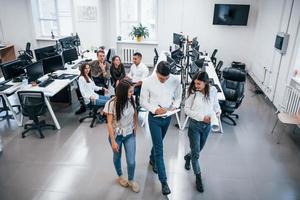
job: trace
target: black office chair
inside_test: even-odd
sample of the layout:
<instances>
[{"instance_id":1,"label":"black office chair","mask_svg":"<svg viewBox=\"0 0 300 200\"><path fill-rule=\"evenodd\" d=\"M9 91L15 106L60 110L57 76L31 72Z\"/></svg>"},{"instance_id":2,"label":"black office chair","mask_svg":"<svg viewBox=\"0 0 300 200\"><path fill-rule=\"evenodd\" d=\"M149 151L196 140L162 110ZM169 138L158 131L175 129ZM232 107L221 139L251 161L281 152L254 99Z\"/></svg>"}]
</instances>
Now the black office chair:
<instances>
[{"instance_id":1,"label":"black office chair","mask_svg":"<svg viewBox=\"0 0 300 200\"><path fill-rule=\"evenodd\" d=\"M19 52L18 60L19 59L23 61L25 65L28 65L32 63L33 55L33 53L31 49L30 50L31 44L32 43L28 42L27 41L25 50L21 50L17 51Z\"/></svg>"},{"instance_id":2,"label":"black office chair","mask_svg":"<svg viewBox=\"0 0 300 200\"><path fill-rule=\"evenodd\" d=\"M154 48L154 51L155 55L153 59L153 66L154 68L157 63L159 56L158 52L156 48Z\"/></svg>"},{"instance_id":3,"label":"black office chair","mask_svg":"<svg viewBox=\"0 0 300 200\"><path fill-rule=\"evenodd\" d=\"M104 122L105 121L106 121L105 117L101 115L101 114L97 112L99 108L105 107L103 106L98 106L91 103L85 104L84 98L83 98L81 93L80 91L79 84L78 87L76 89L76 93L81 106L80 109L74 114L80 114L84 112L88 109L90 109L89 114L85 116L80 118L79 121L80 123L84 121L86 119L91 118L92 120L90 126L92 128L93 128L96 122L96 120Z\"/></svg>"},{"instance_id":4,"label":"black office chair","mask_svg":"<svg viewBox=\"0 0 300 200\"><path fill-rule=\"evenodd\" d=\"M2 102L2 107L0 107L0 113L5 112L5 114L0 116L0 121L2 121L6 119L9 120L9 119L13 119L13 116L9 114L10 109L9 108L7 105L5 100L3 96L1 94L0 98L1 100L0 102ZM20 105L12 105L13 108L17 108L17 110L16 114L19 114L21 109Z\"/></svg>"},{"instance_id":5,"label":"black office chair","mask_svg":"<svg viewBox=\"0 0 300 200\"><path fill-rule=\"evenodd\" d=\"M231 68L225 68L223 71L223 81L222 79L221 84L225 97L225 101L220 101L221 111L222 109L221 120L230 125L236 125L236 124L235 120L230 116L236 116L234 117L239 118L238 114L233 114L233 113L241 104L244 97L244 87L246 76L245 72L242 71L236 68L235 68L229 67ZM224 118L230 119L229 120L233 123L230 123L224 120Z\"/></svg>"},{"instance_id":6,"label":"black office chair","mask_svg":"<svg viewBox=\"0 0 300 200\"><path fill-rule=\"evenodd\" d=\"M223 61L219 61L215 69L215 71L217 75L219 80L221 79L221 69L223 65Z\"/></svg>"},{"instance_id":7,"label":"black office chair","mask_svg":"<svg viewBox=\"0 0 300 200\"><path fill-rule=\"evenodd\" d=\"M90 126L90 128L93 128L96 122L97 119L100 122L105 122L106 120L104 116L97 112L98 110L99 109L105 107L103 106L99 106L95 105L91 102L86 105L85 106L90 109L89 113L88 115L81 118L79 120L80 123L84 121L86 119L91 118L92 120Z\"/></svg>"},{"instance_id":8,"label":"black office chair","mask_svg":"<svg viewBox=\"0 0 300 200\"><path fill-rule=\"evenodd\" d=\"M214 67L216 67L217 61L216 57L215 57L218 50L216 49L214 49L214 50L210 58L211 58L211 62L213 63Z\"/></svg>"},{"instance_id":9,"label":"black office chair","mask_svg":"<svg viewBox=\"0 0 300 200\"><path fill-rule=\"evenodd\" d=\"M86 104L85 106L84 100L80 91L79 87L77 85L77 88L75 89L78 100L80 104L80 108L74 113L77 115L78 115L82 113L86 112L87 108L86 110Z\"/></svg>"},{"instance_id":10,"label":"black office chair","mask_svg":"<svg viewBox=\"0 0 300 200\"><path fill-rule=\"evenodd\" d=\"M44 93L39 91L19 91L17 92L22 109L22 113L24 117L25 116L29 117L29 119L33 120L33 123L24 125L24 129L25 129L22 133L22 138L25 138L27 132L31 130L38 130L40 137L40 138L44 138L44 136L42 132L42 129L47 128L51 128L54 130L57 128L53 125L45 123L45 120L39 121L39 116L44 115L47 111L47 107L45 101Z\"/></svg>"},{"instance_id":11,"label":"black office chair","mask_svg":"<svg viewBox=\"0 0 300 200\"><path fill-rule=\"evenodd\" d=\"M109 49L106 55L106 61L111 64L111 49Z\"/></svg>"}]
</instances>

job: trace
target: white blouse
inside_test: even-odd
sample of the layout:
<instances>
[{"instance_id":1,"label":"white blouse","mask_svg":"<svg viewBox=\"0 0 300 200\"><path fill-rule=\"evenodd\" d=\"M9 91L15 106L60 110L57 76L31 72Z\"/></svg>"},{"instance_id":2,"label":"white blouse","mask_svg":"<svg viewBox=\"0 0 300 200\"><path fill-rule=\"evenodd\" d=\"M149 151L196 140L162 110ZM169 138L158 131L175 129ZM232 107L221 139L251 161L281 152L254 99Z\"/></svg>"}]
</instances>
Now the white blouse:
<instances>
[{"instance_id":1,"label":"white blouse","mask_svg":"<svg viewBox=\"0 0 300 200\"><path fill-rule=\"evenodd\" d=\"M217 112L221 112L220 106L218 100L217 94L217 90L215 87L211 86L210 88L210 92L209 99L206 100L201 92L197 91L195 93L190 95L186 100L184 109L186 114L191 118L197 121L203 121L205 116L210 116L212 124L215 124L218 120L216 114Z\"/></svg>"},{"instance_id":2,"label":"white blouse","mask_svg":"<svg viewBox=\"0 0 300 200\"><path fill-rule=\"evenodd\" d=\"M99 97L99 95L94 91L98 91L104 89L101 87L99 87L95 85L94 81L89 78L89 82L90 81L88 84L83 76L80 76L78 81L79 85L79 88L82 95L84 99L86 105L87 104L90 102L90 98L91 96L95 96L97 100Z\"/></svg>"}]
</instances>

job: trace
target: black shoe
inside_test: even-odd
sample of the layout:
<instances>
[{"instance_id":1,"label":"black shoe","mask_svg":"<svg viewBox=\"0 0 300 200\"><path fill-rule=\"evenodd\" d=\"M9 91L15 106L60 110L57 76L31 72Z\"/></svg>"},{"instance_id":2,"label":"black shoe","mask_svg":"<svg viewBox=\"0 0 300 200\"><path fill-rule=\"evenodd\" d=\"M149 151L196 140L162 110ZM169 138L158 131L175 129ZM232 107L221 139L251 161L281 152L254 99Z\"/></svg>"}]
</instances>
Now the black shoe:
<instances>
[{"instance_id":1,"label":"black shoe","mask_svg":"<svg viewBox=\"0 0 300 200\"><path fill-rule=\"evenodd\" d=\"M184 157L185 163L185 168L186 170L190 170L191 166L190 165L191 155L190 154L186 154Z\"/></svg>"},{"instance_id":2,"label":"black shoe","mask_svg":"<svg viewBox=\"0 0 300 200\"><path fill-rule=\"evenodd\" d=\"M162 182L162 194L165 195L169 195L171 192L169 187L167 183L168 182L164 182L163 184Z\"/></svg>"},{"instance_id":3,"label":"black shoe","mask_svg":"<svg viewBox=\"0 0 300 200\"><path fill-rule=\"evenodd\" d=\"M197 174L196 177L196 187L199 192L202 193L204 192L202 181L201 177L201 173L199 174Z\"/></svg>"},{"instance_id":4,"label":"black shoe","mask_svg":"<svg viewBox=\"0 0 300 200\"><path fill-rule=\"evenodd\" d=\"M149 163L152 167L153 172L157 174L157 168L155 164L151 159L149 162Z\"/></svg>"},{"instance_id":5,"label":"black shoe","mask_svg":"<svg viewBox=\"0 0 300 200\"><path fill-rule=\"evenodd\" d=\"M79 109L79 110L76 111L75 114L78 115L82 113L86 112L86 108L83 106L82 105Z\"/></svg>"}]
</instances>

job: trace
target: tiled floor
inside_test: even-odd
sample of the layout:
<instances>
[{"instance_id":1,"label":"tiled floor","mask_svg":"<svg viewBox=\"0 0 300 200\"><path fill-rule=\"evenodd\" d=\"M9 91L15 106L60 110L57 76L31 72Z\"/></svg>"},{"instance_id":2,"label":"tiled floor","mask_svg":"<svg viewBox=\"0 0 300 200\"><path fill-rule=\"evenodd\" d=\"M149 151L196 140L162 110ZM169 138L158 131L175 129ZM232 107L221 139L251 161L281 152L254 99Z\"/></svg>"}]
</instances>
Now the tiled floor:
<instances>
[{"instance_id":1,"label":"tiled floor","mask_svg":"<svg viewBox=\"0 0 300 200\"><path fill-rule=\"evenodd\" d=\"M73 115L78 105L74 103L71 107L56 106L55 111L63 129L59 131L46 131L44 141L33 135L21 140L20 134L23 128L18 128L13 120L10 125L5 121L0 122L0 130L4 140L4 149L0 159L0 200L10 199L19 200L35 199L40 200L51 200L68 199L72 200L95 199L106 199L110 200L119 199L167 199L161 195L161 188L157 177L147 163L151 144L151 140L147 127L139 129L137 137L136 178L141 187L140 193L136 194L125 188L120 187L116 182L116 175L113 167L112 156L105 125L98 125L91 129L88 122L78 123L79 116ZM169 183L172 192L168 199L184 200L192 199L223 200L267 200L293 200L300 199L300 133L291 134L293 127L278 126L274 134L282 133L281 143L276 145L276 140L269 134L276 119L275 110L263 96L253 96L253 86L248 83L245 91L246 95L242 105L237 111L240 116L235 127L224 124L224 134L211 134L201 156L201 164L205 191L202 195L196 191L192 171L185 171L183 156L189 149L186 131L179 131L172 125L169 129L164 143L165 147L165 161ZM126 166L123 158L123 168L126 173Z\"/></svg>"}]
</instances>

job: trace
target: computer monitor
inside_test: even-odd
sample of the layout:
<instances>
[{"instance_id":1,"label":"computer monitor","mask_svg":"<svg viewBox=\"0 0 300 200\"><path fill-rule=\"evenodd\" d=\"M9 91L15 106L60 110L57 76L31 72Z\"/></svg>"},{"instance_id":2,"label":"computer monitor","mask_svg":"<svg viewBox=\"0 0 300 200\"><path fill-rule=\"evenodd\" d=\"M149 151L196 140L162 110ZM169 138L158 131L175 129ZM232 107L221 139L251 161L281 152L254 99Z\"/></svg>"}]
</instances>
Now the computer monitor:
<instances>
[{"instance_id":1,"label":"computer monitor","mask_svg":"<svg viewBox=\"0 0 300 200\"><path fill-rule=\"evenodd\" d=\"M64 65L61 55L55 55L57 56L53 56L42 60L44 73L46 74L54 72L58 70L60 70L64 69Z\"/></svg>"},{"instance_id":2,"label":"computer monitor","mask_svg":"<svg viewBox=\"0 0 300 200\"><path fill-rule=\"evenodd\" d=\"M192 41L191 47L194 48L197 46L198 46L198 44L197 37L194 37Z\"/></svg>"},{"instance_id":3,"label":"computer monitor","mask_svg":"<svg viewBox=\"0 0 300 200\"><path fill-rule=\"evenodd\" d=\"M204 66L204 64L205 58L200 58L202 59L198 59L194 62L198 68L203 68Z\"/></svg>"},{"instance_id":4,"label":"computer monitor","mask_svg":"<svg viewBox=\"0 0 300 200\"><path fill-rule=\"evenodd\" d=\"M77 33L76 34L75 36L70 36L63 38L59 39L59 43L60 43L63 49L68 49L73 48L77 46L80 46L80 39Z\"/></svg>"},{"instance_id":5,"label":"computer monitor","mask_svg":"<svg viewBox=\"0 0 300 200\"><path fill-rule=\"evenodd\" d=\"M76 48L72 48L70 49L65 50L62 52L63 60L64 58L64 63L69 63L73 61L78 59L78 56Z\"/></svg>"},{"instance_id":6,"label":"computer monitor","mask_svg":"<svg viewBox=\"0 0 300 200\"><path fill-rule=\"evenodd\" d=\"M38 61L45 58L51 57L57 55L58 55L57 48L56 50L56 45L51 45L53 46L48 46L37 49L34 50L36 59Z\"/></svg>"},{"instance_id":7,"label":"computer monitor","mask_svg":"<svg viewBox=\"0 0 300 200\"><path fill-rule=\"evenodd\" d=\"M193 49L192 53L192 57L193 59L191 60L198 60L200 55L200 52L195 49Z\"/></svg>"},{"instance_id":8,"label":"computer monitor","mask_svg":"<svg viewBox=\"0 0 300 200\"><path fill-rule=\"evenodd\" d=\"M28 81L29 83L33 81L37 81L38 79L44 75L43 66L42 61L37 61L39 62L32 63L32 64L27 66L26 68L28 79Z\"/></svg>"},{"instance_id":9,"label":"computer monitor","mask_svg":"<svg viewBox=\"0 0 300 200\"><path fill-rule=\"evenodd\" d=\"M20 60L13 60L15 61L11 61L4 63L0 64L2 73L4 77L5 80L8 80L16 78L24 74L25 74L24 66L22 61Z\"/></svg>"},{"instance_id":10,"label":"computer monitor","mask_svg":"<svg viewBox=\"0 0 300 200\"><path fill-rule=\"evenodd\" d=\"M177 63L182 59L184 55L180 48L177 49L171 52L171 56L173 60L174 59Z\"/></svg>"},{"instance_id":11,"label":"computer monitor","mask_svg":"<svg viewBox=\"0 0 300 200\"><path fill-rule=\"evenodd\" d=\"M184 39L183 35L175 33L173 33L173 43L177 45L181 46L184 41Z\"/></svg>"}]
</instances>

